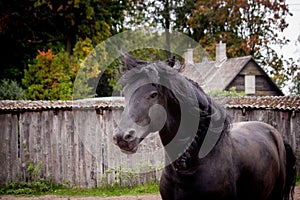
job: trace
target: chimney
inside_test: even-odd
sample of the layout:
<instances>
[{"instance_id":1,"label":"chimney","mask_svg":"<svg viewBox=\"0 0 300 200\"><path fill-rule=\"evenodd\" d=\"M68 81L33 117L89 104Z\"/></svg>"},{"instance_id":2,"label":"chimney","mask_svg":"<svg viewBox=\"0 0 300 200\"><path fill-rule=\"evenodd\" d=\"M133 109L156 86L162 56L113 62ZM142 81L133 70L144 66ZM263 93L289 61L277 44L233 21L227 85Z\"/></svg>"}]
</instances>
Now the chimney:
<instances>
[{"instance_id":1,"label":"chimney","mask_svg":"<svg viewBox=\"0 0 300 200\"><path fill-rule=\"evenodd\" d=\"M220 41L219 44L216 45L216 61L219 62L220 62L227 59L226 52L226 43L222 43L222 41Z\"/></svg>"},{"instance_id":2,"label":"chimney","mask_svg":"<svg viewBox=\"0 0 300 200\"><path fill-rule=\"evenodd\" d=\"M207 63L209 61L207 56L204 56L202 59L202 63Z\"/></svg>"},{"instance_id":3,"label":"chimney","mask_svg":"<svg viewBox=\"0 0 300 200\"><path fill-rule=\"evenodd\" d=\"M186 49L184 56L185 60L185 64L194 64L193 57L193 49L191 48L187 48L189 49Z\"/></svg>"}]
</instances>

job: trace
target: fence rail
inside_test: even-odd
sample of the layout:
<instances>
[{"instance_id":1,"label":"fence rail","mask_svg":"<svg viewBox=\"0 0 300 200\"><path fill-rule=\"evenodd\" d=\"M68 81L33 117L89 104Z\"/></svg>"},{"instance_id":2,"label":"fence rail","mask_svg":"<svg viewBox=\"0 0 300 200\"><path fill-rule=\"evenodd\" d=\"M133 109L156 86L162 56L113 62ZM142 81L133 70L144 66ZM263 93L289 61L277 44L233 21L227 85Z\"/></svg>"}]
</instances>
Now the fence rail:
<instances>
[{"instance_id":1,"label":"fence rail","mask_svg":"<svg viewBox=\"0 0 300 200\"><path fill-rule=\"evenodd\" d=\"M119 106L115 107L104 106L106 107L98 107L78 108L74 109L57 107L38 110L8 110L0 112L0 184L11 182L33 181L42 178L58 183L64 183L84 187L95 187L106 186L111 184L132 185L137 183L141 184L146 182L155 181L159 179L164 160L164 154L157 134L152 135L142 142L140 149L137 154L129 155L125 155L113 144L112 137L112 133L115 121L117 121L122 111ZM263 121L272 125L280 131L287 139L294 149L299 160L300 156L299 152L300 146L300 112L293 110L263 109L237 107L233 108L228 107L227 110L232 115L233 121L245 121L254 120Z\"/></svg>"}]
</instances>

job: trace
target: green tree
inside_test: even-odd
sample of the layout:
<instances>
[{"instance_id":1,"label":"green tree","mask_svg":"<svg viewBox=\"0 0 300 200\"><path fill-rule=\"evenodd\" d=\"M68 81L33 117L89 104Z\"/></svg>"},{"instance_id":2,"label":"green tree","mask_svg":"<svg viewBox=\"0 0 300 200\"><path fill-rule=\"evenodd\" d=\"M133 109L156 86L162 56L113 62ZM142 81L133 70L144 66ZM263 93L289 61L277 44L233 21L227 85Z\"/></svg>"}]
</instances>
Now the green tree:
<instances>
[{"instance_id":1,"label":"green tree","mask_svg":"<svg viewBox=\"0 0 300 200\"><path fill-rule=\"evenodd\" d=\"M286 62L285 64L288 68L290 80L288 82L289 86L289 90L290 94L295 95L300 95L300 68L299 59L298 62L294 62L292 58L291 57L290 62Z\"/></svg>"},{"instance_id":2,"label":"green tree","mask_svg":"<svg viewBox=\"0 0 300 200\"><path fill-rule=\"evenodd\" d=\"M63 1L49 0L2 0L0 3L0 34L1 52L0 57L1 61L0 66L3 71L0 75L0 78L8 78L20 81L23 76L23 72L28 64L28 60L35 58L37 50L44 50L51 49L56 52L63 48L71 55L77 41L81 39L90 38L93 42L93 46L110 36L123 30L124 11L128 5L128 0L123 1L111 0L106 1L98 0L67 0Z\"/></svg>"},{"instance_id":3,"label":"green tree","mask_svg":"<svg viewBox=\"0 0 300 200\"><path fill-rule=\"evenodd\" d=\"M151 28L160 29L164 30L165 34L165 41L161 41L165 44L165 50L166 48L165 55L166 53L165 60L171 57L170 49L171 49L170 35L170 31L174 30L175 24L175 20L177 23L180 19L175 17L176 13L175 11L181 10L177 7L184 1L163 0L161 1L151 0L149 1L131 1L132 9L127 13L130 17L129 23L131 26L138 27L142 26L143 27L147 26Z\"/></svg>"},{"instance_id":4,"label":"green tree","mask_svg":"<svg viewBox=\"0 0 300 200\"><path fill-rule=\"evenodd\" d=\"M300 77L299 66L296 67L298 67L298 71L293 77L291 85L289 89L289 92L293 95L298 95L299 97L300 93Z\"/></svg>"},{"instance_id":5,"label":"green tree","mask_svg":"<svg viewBox=\"0 0 300 200\"><path fill-rule=\"evenodd\" d=\"M290 80L290 85L289 92L294 95L300 95L300 34L295 42L296 46L295 54L295 58L298 60L294 61L295 60L291 59L291 62L286 64L288 67L289 65L290 73L292 78Z\"/></svg>"},{"instance_id":6,"label":"green tree","mask_svg":"<svg viewBox=\"0 0 300 200\"><path fill-rule=\"evenodd\" d=\"M84 40L80 40L77 42L73 51L72 59L72 80L74 84L73 87L73 98L76 99L87 98L96 96L96 89L97 85L98 77L101 73L101 69L99 67L102 58L105 58L105 55L103 55L104 49L99 49L102 54L98 55L92 43L92 39L87 38ZM106 82L105 87L109 87L107 80Z\"/></svg>"},{"instance_id":7,"label":"green tree","mask_svg":"<svg viewBox=\"0 0 300 200\"><path fill-rule=\"evenodd\" d=\"M0 100L21 100L25 99L25 97L24 90L19 85L16 81L5 79L4 79L0 81Z\"/></svg>"},{"instance_id":8,"label":"green tree","mask_svg":"<svg viewBox=\"0 0 300 200\"><path fill-rule=\"evenodd\" d=\"M192 28L190 22L189 24L189 19L190 19L196 7L195 6L195 2L196 4L197 0L181 0L180 2L175 4L176 5L174 8L174 14L175 16L174 25L173 29L180 32L187 34L190 37L194 39L196 39L197 31L196 31Z\"/></svg>"}]
</instances>

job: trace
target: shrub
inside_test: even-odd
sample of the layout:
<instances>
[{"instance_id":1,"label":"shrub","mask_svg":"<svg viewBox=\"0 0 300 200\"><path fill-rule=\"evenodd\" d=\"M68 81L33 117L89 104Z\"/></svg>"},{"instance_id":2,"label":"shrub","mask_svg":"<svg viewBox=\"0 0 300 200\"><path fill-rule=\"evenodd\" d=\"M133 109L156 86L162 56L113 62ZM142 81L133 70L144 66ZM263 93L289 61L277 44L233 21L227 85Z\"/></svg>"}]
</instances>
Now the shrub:
<instances>
[{"instance_id":1,"label":"shrub","mask_svg":"<svg viewBox=\"0 0 300 200\"><path fill-rule=\"evenodd\" d=\"M55 54L50 49L46 51L38 51L38 55L33 61L33 63L28 65L28 69L25 70L25 74L22 80L23 85L26 87L25 94L28 99L37 100L68 100L73 98L77 99L82 98L93 97L96 95L95 86L97 86L98 81L98 77L101 72L99 68L100 57L95 51L91 40L87 38L87 39L78 41L74 47L72 55L68 55L66 51L62 49L62 50ZM74 84L75 78L76 80L75 85Z\"/></svg>"},{"instance_id":2,"label":"shrub","mask_svg":"<svg viewBox=\"0 0 300 200\"><path fill-rule=\"evenodd\" d=\"M5 79L4 79L0 81L0 100L20 100L25 99L25 96L24 91L19 85L16 81Z\"/></svg>"},{"instance_id":3,"label":"shrub","mask_svg":"<svg viewBox=\"0 0 300 200\"><path fill-rule=\"evenodd\" d=\"M236 87L233 87L228 90L230 91L223 90L225 91L221 90L214 90L209 92L209 96L214 97L241 97L246 96L245 92L238 92L236 91Z\"/></svg>"},{"instance_id":4,"label":"shrub","mask_svg":"<svg viewBox=\"0 0 300 200\"><path fill-rule=\"evenodd\" d=\"M24 79L23 77L22 82L26 88L25 92L27 99L38 100L57 100L59 99L64 100L71 99L72 95L72 84L70 72L70 65L69 58L66 52L62 49L57 55L53 54L51 48L47 51L38 51L38 55L35 59L33 64L29 64L28 68L25 72Z\"/></svg>"}]
</instances>

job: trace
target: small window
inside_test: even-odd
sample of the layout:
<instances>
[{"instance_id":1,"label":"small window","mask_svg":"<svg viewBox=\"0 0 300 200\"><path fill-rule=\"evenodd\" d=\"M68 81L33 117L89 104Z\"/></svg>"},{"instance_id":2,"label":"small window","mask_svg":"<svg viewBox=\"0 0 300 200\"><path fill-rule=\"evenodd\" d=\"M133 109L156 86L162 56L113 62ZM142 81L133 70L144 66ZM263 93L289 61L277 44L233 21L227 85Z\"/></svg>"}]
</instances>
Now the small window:
<instances>
[{"instance_id":1,"label":"small window","mask_svg":"<svg viewBox=\"0 0 300 200\"><path fill-rule=\"evenodd\" d=\"M245 93L248 94L255 94L255 76L253 75L246 75L245 78Z\"/></svg>"}]
</instances>

